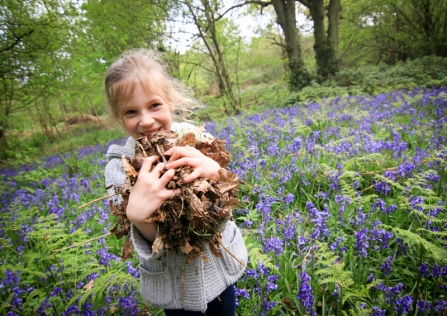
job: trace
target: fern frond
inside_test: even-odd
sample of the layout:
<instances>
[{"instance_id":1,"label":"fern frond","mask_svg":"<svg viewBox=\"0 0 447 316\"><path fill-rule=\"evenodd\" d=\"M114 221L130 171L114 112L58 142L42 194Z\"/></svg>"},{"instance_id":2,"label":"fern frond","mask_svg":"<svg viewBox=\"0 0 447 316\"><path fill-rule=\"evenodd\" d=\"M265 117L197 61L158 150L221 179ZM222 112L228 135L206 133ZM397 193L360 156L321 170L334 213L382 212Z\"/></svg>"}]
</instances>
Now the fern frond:
<instances>
[{"instance_id":1,"label":"fern frond","mask_svg":"<svg viewBox=\"0 0 447 316\"><path fill-rule=\"evenodd\" d=\"M362 202L362 198L361 196L357 196L358 192L356 191L351 183L349 183L342 179L338 179L341 181L339 181L341 190L344 196L349 197L357 206Z\"/></svg>"},{"instance_id":2,"label":"fern frond","mask_svg":"<svg viewBox=\"0 0 447 316\"><path fill-rule=\"evenodd\" d=\"M312 131L312 129L298 121L295 121L295 119L292 120L292 125L295 129L295 132L299 135L301 135L305 137L309 136Z\"/></svg>"},{"instance_id":3,"label":"fern frond","mask_svg":"<svg viewBox=\"0 0 447 316\"><path fill-rule=\"evenodd\" d=\"M132 275L126 272L117 272L116 270L112 270L107 273L100 276L99 278L95 279L91 288L82 292L77 295L74 295L72 299L70 300L69 305L74 304L79 298L78 306L83 305L87 300L90 296L92 299L92 303L96 306L104 302L104 297L109 294L111 288L115 287L119 288L126 284L130 287L134 288L138 288L139 284L139 280L134 278Z\"/></svg>"},{"instance_id":4,"label":"fern frond","mask_svg":"<svg viewBox=\"0 0 447 316\"><path fill-rule=\"evenodd\" d=\"M388 183L390 185L401 191L403 191L406 189L402 185L396 182L395 182L388 178L378 174L377 174L375 175L374 176L374 180Z\"/></svg>"},{"instance_id":5,"label":"fern frond","mask_svg":"<svg viewBox=\"0 0 447 316\"><path fill-rule=\"evenodd\" d=\"M354 282L351 277L352 275L351 271L345 270L345 266L343 262L339 262L335 263L338 257L328 250L327 245L317 241L318 247L317 256L321 256L319 261L325 268L317 270L315 274L325 277L319 282L320 286L322 284L332 283L337 284L343 288L347 288L354 284Z\"/></svg>"},{"instance_id":6,"label":"fern frond","mask_svg":"<svg viewBox=\"0 0 447 316\"><path fill-rule=\"evenodd\" d=\"M439 263L446 264L447 262L447 250L438 246L418 235L408 230L401 229L396 227L389 226L384 224L378 225L384 228L391 230L396 236L401 238L405 243L412 245L416 247L422 246L426 251L426 255L432 258Z\"/></svg>"},{"instance_id":7,"label":"fern frond","mask_svg":"<svg viewBox=\"0 0 447 316\"><path fill-rule=\"evenodd\" d=\"M247 235L245 233L243 238L245 243L248 250L248 254L250 259L249 261L253 269L255 269L259 261L263 261L262 262L265 266L273 271L278 271L278 269L274 263L272 261L272 257L262 252L257 241L258 240L252 240L253 236L252 238L246 237L250 235Z\"/></svg>"},{"instance_id":8,"label":"fern frond","mask_svg":"<svg viewBox=\"0 0 447 316\"><path fill-rule=\"evenodd\" d=\"M343 304L348 300L354 300L352 299L358 300L362 300L362 301L371 299L369 293L372 287L376 287L383 281L379 279L375 279L377 280L374 280L370 283L366 285L366 286L362 284L359 289L351 290L349 289L345 291L342 300L342 304Z\"/></svg>"}]
</instances>

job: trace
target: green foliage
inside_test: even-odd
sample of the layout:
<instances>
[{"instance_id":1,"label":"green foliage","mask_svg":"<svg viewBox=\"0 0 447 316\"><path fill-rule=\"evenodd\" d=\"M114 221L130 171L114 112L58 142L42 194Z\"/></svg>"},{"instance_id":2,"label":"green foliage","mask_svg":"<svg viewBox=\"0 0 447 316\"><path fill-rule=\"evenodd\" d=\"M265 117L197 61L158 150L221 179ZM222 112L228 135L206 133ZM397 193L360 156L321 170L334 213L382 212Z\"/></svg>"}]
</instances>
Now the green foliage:
<instances>
[{"instance_id":1,"label":"green foliage","mask_svg":"<svg viewBox=\"0 0 447 316\"><path fill-rule=\"evenodd\" d=\"M377 0L371 1L360 0L343 2L343 18L340 22L340 50L343 60L348 67L383 62L390 65L402 61L433 55L447 58L447 39L445 31L447 23L447 5L445 1L427 1L415 0L410 3L400 0Z\"/></svg>"},{"instance_id":2,"label":"green foliage","mask_svg":"<svg viewBox=\"0 0 447 316\"><path fill-rule=\"evenodd\" d=\"M355 283L352 279L352 272L345 270L345 266L343 262L338 262L338 256L332 254L328 249L327 244L318 243L318 250L316 255L319 260L319 264L323 266L323 268L315 271L314 274L321 276L319 283L321 285L325 284L329 284L337 285L345 291L349 291L349 288Z\"/></svg>"},{"instance_id":3,"label":"green foliage","mask_svg":"<svg viewBox=\"0 0 447 316\"><path fill-rule=\"evenodd\" d=\"M386 225L382 225L386 229L390 230L393 232L406 243L418 249L419 247L423 248L426 252L426 256L433 259L441 264L447 264L447 250L443 248L439 247L434 243L425 239L418 234L414 233L409 230L399 228Z\"/></svg>"},{"instance_id":4,"label":"green foliage","mask_svg":"<svg viewBox=\"0 0 447 316\"><path fill-rule=\"evenodd\" d=\"M24 254L18 254L13 248L9 247L7 241L2 239L2 253L12 259L14 257L21 261L19 266L13 260L0 266L0 276L4 277L7 271L20 276L21 281L17 286L33 289L21 306L23 314L32 314L47 299L53 303L52 311L58 315L76 302L81 306L84 302L92 300L93 305L99 307L104 305L103 297L109 292L111 288L120 288L124 285L130 288L138 288L137 280L122 269L122 265L116 262L107 268L108 273L103 274L104 267L99 264L98 259L91 255L86 254L83 250L84 245L88 244L88 237L83 230L77 230L69 234L65 223L61 221L55 214L40 218L32 225L33 230L27 235L30 247ZM84 289L79 289L78 284L85 281L88 276L96 273L101 276L88 284ZM60 295L53 291L58 288L64 289L60 292L72 292L71 299ZM2 308L5 308L12 298L12 296L3 303ZM19 227L12 227L12 231L18 231Z\"/></svg>"},{"instance_id":5,"label":"green foliage","mask_svg":"<svg viewBox=\"0 0 447 316\"><path fill-rule=\"evenodd\" d=\"M370 65L353 68L345 68L341 70L334 76L321 84L314 81L308 86L297 92L292 93L284 102L285 105L293 104L308 100L317 100L339 96L343 97L353 95L374 94L385 93L401 89L412 89L418 87L439 87L447 85L447 58L431 56L427 56L422 58L398 63L392 66L381 64L374 66Z\"/></svg>"}]
</instances>

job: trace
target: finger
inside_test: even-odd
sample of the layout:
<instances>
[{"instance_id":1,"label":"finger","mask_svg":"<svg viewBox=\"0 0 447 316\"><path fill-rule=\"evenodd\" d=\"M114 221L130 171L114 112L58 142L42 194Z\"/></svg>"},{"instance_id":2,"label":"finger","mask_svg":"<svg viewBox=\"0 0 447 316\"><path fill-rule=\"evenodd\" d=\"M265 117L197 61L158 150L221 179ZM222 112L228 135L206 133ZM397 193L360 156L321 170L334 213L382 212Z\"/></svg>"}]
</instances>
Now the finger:
<instances>
[{"instance_id":1,"label":"finger","mask_svg":"<svg viewBox=\"0 0 447 316\"><path fill-rule=\"evenodd\" d=\"M180 149L178 148L173 148L171 152L169 154L169 151L165 152L166 155L170 155L171 156L168 162L171 162L176 160L184 156L184 155Z\"/></svg>"},{"instance_id":2,"label":"finger","mask_svg":"<svg viewBox=\"0 0 447 316\"><path fill-rule=\"evenodd\" d=\"M186 184L187 183L189 183L195 180L199 177L199 172L195 171L193 172L187 176L182 179L182 182Z\"/></svg>"},{"instance_id":3,"label":"finger","mask_svg":"<svg viewBox=\"0 0 447 316\"><path fill-rule=\"evenodd\" d=\"M179 195L183 192L182 191L180 188L178 188L174 190L165 190L162 195L163 195L163 199L166 200L170 198L172 198L177 195Z\"/></svg>"},{"instance_id":4,"label":"finger","mask_svg":"<svg viewBox=\"0 0 447 316\"><path fill-rule=\"evenodd\" d=\"M143 163L140 169L140 172L147 173L151 171L153 163L154 163L160 158L157 156L152 156L150 157L144 158Z\"/></svg>"},{"instance_id":5,"label":"finger","mask_svg":"<svg viewBox=\"0 0 447 316\"><path fill-rule=\"evenodd\" d=\"M179 147L174 147L164 153L171 156L172 157L168 160L170 161L174 161L182 157L193 157L199 151L194 148L190 146L183 146Z\"/></svg>"},{"instance_id":6,"label":"finger","mask_svg":"<svg viewBox=\"0 0 447 316\"><path fill-rule=\"evenodd\" d=\"M169 170L163 174L163 175L160 179L160 185L164 187L166 186L173 177L175 174L175 170L171 169Z\"/></svg>"},{"instance_id":7,"label":"finger","mask_svg":"<svg viewBox=\"0 0 447 316\"><path fill-rule=\"evenodd\" d=\"M168 156L172 155L176 147L171 147L170 149L164 152L164 155L170 155Z\"/></svg>"},{"instance_id":8,"label":"finger","mask_svg":"<svg viewBox=\"0 0 447 316\"><path fill-rule=\"evenodd\" d=\"M164 163L161 162L157 164L150 173L154 175L158 178L160 178L160 174L165 168L165 167Z\"/></svg>"},{"instance_id":9,"label":"finger","mask_svg":"<svg viewBox=\"0 0 447 316\"><path fill-rule=\"evenodd\" d=\"M194 168L195 167L193 159L184 157L184 158L179 159L168 163L166 166L167 169L176 169L183 166L190 166Z\"/></svg>"}]
</instances>

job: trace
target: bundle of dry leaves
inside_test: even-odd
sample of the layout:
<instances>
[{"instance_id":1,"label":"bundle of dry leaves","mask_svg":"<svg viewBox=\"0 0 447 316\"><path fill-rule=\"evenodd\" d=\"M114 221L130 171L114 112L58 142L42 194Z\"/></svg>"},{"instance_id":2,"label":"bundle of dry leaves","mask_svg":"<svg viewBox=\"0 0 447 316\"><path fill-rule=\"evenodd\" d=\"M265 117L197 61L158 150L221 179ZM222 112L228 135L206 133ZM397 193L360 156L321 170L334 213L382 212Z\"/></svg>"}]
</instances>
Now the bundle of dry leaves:
<instances>
[{"instance_id":1,"label":"bundle of dry leaves","mask_svg":"<svg viewBox=\"0 0 447 316\"><path fill-rule=\"evenodd\" d=\"M231 210L238 205L237 189L240 182L239 178L227 169L230 158L229 154L225 149L224 142L216 138L196 137L195 131L187 133L180 137L173 131L159 131L148 136L138 139L135 149L135 157L128 161L123 155L122 162L127 178L123 186L114 188L122 197L121 203L117 205L110 201L111 213L119 218L110 232L118 237L127 236L122 251L122 260L132 257L133 245L129 238L130 222L125 215L129 196L136 181L144 158L151 156L159 156L164 164L169 158L163 153L175 146L191 146L218 162L221 167L219 171L220 178L218 182L200 177L191 183L186 184L182 183L182 178L191 173L192 169L188 166L177 168L174 176L167 186L168 189L181 188L181 194L176 195L165 201L153 215L145 220L146 223L156 223L158 227L158 235L152 246L152 250L156 253L164 248L184 253L189 264L199 256L205 261L209 260L202 254L206 243L215 257L221 257L219 245L221 245L221 230L226 222L231 216Z\"/></svg>"}]
</instances>

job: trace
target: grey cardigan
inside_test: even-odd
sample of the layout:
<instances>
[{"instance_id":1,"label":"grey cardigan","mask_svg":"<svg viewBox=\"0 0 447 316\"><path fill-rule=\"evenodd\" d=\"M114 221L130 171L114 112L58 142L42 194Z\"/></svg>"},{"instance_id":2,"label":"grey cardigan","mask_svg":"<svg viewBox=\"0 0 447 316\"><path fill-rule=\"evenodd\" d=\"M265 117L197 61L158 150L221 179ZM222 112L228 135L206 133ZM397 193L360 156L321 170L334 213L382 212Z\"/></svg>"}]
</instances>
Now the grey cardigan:
<instances>
[{"instance_id":1,"label":"grey cardigan","mask_svg":"<svg viewBox=\"0 0 447 316\"><path fill-rule=\"evenodd\" d=\"M215 258L206 244L204 254L210 260L205 263L200 257L191 263L187 264L184 255L168 249L163 249L158 253L153 253L150 242L146 240L132 224L130 236L140 261L140 293L143 299L150 304L165 309L181 309L204 312L207 307L207 303L213 300L229 286L235 283L246 269L225 250L221 248L222 258ZM123 155L130 157L134 157L134 148L136 141L130 136L125 146L111 145L107 152L108 163L105 170L105 179L107 187L111 185L119 186L123 184L125 179L125 174L119 158ZM246 248L240 231L233 221L227 221L222 233L222 242L236 257L246 264L248 257ZM183 127L185 123L179 124L174 123L171 129L176 130L179 126ZM109 192L113 193L112 187Z\"/></svg>"}]
</instances>

